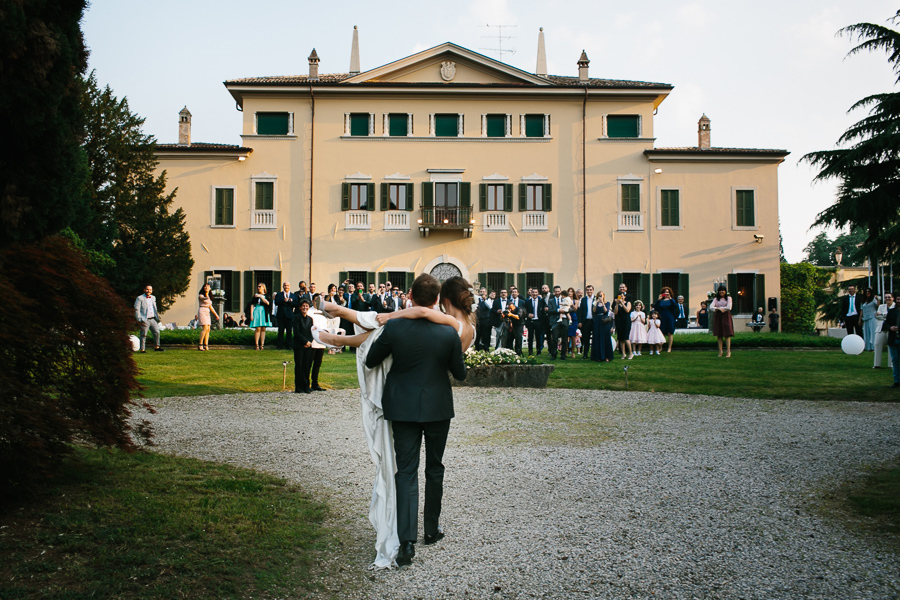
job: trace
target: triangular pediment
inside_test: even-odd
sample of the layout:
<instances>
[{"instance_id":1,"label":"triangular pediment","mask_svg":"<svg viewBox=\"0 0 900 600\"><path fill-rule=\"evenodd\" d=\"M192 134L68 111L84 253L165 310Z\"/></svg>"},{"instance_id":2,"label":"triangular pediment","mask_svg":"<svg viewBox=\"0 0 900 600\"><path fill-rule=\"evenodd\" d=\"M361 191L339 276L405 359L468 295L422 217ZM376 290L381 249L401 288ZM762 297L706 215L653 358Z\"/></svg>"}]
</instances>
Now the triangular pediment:
<instances>
[{"instance_id":1,"label":"triangular pediment","mask_svg":"<svg viewBox=\"0 0 900 600\"><path fill-rule=\"evenodd\" d=\"M346 79L343 83L381 82L482 84L499 83L510 83L540 85L550 85L548 80L457 45L448 42L440 45Z\"/></svg>"}]
</instances>

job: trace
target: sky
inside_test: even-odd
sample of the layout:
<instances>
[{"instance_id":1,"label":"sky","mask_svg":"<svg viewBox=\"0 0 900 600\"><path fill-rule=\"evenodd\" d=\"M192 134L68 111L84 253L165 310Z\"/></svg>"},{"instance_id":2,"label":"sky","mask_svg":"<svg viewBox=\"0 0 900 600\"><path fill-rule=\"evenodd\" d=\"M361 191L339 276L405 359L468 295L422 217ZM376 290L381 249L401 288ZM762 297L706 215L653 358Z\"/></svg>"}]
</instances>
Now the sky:
<instances>
[{"instance_id":1,"label":"sky","mask_svg":"<svg viewBox=\"0 0 900 600\"><path fill-rule=\"evenodd\" d=\"M697 145L697 121L703 113L711 119L712 146L783 149L792 152L779 167L779 212L785 256L792 263L804 258L804 248L822 229L809 229L817 214L834 202L835 182L812 182L817 171L801 160L807 152L834 148L843 131L866 114L848 109L862 97L892 90L895 78L884 53L846 56L854 41L835 32L847 25L862 22L885 24L899 7L884 0L794 0L743 2L656 0L628 3L606 1L462 0L458 2L360 1L257 0L251 3L228 0L93 0L81 23L99 84L109 85L118 97L126 97L132 111L145 118L144 130L162 143L177 143L177 112L186 105L192 113L192 141L240 144L241 116L221 82L240 77L307 74L309 53L314 47L321 60L320 73L345 72L349 69L353 25L359 26L361 70L365 71L449 41L533 73L535 69L539 27L544 29L549 74L576 76L581 50L590 57L590 77L664 82L675 86L655 116L656 147Z\"/></svg>"}]
</instances>

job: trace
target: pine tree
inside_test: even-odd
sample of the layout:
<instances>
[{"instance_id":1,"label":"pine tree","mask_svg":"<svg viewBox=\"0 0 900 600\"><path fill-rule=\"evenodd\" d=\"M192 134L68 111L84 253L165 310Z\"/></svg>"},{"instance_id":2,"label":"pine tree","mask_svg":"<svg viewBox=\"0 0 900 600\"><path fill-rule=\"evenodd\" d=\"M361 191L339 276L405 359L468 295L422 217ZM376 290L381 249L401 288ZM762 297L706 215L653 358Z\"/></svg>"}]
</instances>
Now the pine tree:
<instances>
[{"instance_id":1,"label":"pine tree","mask_svg":"<svg viewBox=\"0 0 900 600\"><path fill-rule=\"evenodd\" d=\"M818 215L814 225L861 228L867 233L860 250L868 256L881 256L894 253L900 246L900 92L890 92L866 97L854 104L850 110L864 108L869 110L869 115L848 128L837 142L847 147L807 154L803 159L820 168L816 180L839 179L840 183L835 203ZM849 52L850 56L866 51L885 51L900 84L900 32L884 26L868 23L860 23L843 28L839 33L856 39L860 42ZM900 19L900 10L888 22L897 23Z\"/></svg>"},{"instance_id":2,"label":"pine tree","mask_svg":"<svg viewBox=\"0 0 900 600\"><path fill-rule=\"evenodd\" d=\"M175 298L187 290L193 265L189 236L185 229L185 215L182 209L172 210L175 193L165 194L166 173L154 177L154 170L158 163L154 155L155 139L142 131L144 119L131 112L126 98L117 99L108 86L101 90L92 72L84 83L83 105L87 120L84 146L90 171L90 179L86 193L88 208L73 226L75 233L86 242L90 249L107 255L115 262L115 269L104 269L104 274L118 294L131 304L147 284L153 285L161 312L170 306Z\"/></svg>"}]
</instances>

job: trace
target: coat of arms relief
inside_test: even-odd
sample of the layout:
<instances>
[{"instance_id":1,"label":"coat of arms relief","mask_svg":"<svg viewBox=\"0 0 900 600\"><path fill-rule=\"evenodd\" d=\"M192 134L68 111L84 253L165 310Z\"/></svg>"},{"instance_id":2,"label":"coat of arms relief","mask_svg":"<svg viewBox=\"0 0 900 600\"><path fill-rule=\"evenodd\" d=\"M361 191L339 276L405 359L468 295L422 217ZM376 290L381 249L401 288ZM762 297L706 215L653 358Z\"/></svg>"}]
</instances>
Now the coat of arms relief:
<instances>
[{"instance_id":1,"label":"coat of arms relief","mask_svg":"<svg viewBox=\"0 0 900 600\"><path fill-rule=\"evenodd\" d=\"M456 71L455 63L451 61L445 61L441 63L441 76L444 81L450 81L454 79Z\"/></svg>"}]
</instances>

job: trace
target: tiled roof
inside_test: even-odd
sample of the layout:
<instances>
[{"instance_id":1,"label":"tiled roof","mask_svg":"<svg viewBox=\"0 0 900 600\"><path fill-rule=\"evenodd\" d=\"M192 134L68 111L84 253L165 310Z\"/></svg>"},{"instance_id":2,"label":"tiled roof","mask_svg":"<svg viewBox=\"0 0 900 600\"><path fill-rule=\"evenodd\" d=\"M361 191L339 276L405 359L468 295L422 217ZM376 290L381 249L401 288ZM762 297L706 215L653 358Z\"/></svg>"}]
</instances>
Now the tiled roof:
<instances>
[{"instance_id":1,"label":"tiled roof","mask_svg":"<svg viewBox=\"0 0 900 600\"><path fill-rule=\"evenodd\" d=\"M717 147L703 148L693 146L691 147L678 147L656 148L645 150L644 154L658 153L661 154L691 154L700 155L707 154L712 155L733 154L779 156L787 156L790 152L783 149L732 148Z\"/></svg>"},{"instance_id":2,"label":"tiled roof","mask_svg":"<svg viewBox=\"0 0 900 600\"><path fill-rule=\"evenodd\" d=\"M156 144L156 149L165 151L169 150L186 151L217 151L252 152L252 148L249 148L236 145L213 143L194 142L188 145L174 144Z\"/></svg>"},{"instance_id":3,"label":"tiled roof","mask_svg":"<svg viewBox=\"0 0 900 600\"><path fill-rule=\"evenodd\" d=\"M351 77L348 73L320 74L318 81L309 81L307 75L253 77L229 80L225 81L225 85L249 84L268 85L308 85L340 83ZM594 78L587 81L587 86L594 88L632 88L655 89L672 89L672 84L624 80L600 79ZM450 86L490 86L497 87L514 86L518 87L534 85L525 82L517 83L465 83L421 82L374 81L355 84L365 86L380 85L413 86L432 85L445 87ZM545 78L554 86L577 87L586 85L577 77L573 77L550 75Z\"/></svg>"}]
</instances>

